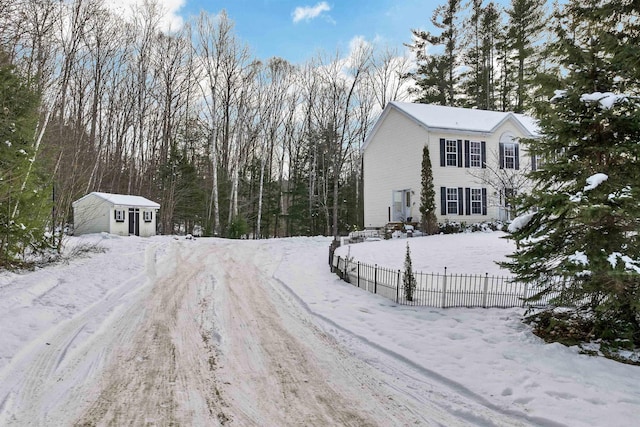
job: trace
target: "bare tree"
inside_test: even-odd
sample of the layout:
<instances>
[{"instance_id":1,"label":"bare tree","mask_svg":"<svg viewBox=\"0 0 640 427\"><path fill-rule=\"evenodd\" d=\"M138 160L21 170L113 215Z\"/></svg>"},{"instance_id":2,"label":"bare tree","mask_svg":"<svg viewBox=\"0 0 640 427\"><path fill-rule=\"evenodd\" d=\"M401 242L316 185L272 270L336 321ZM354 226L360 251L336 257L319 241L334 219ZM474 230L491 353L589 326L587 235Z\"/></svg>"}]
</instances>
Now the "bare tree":
<instances>
[{"instance_id":1,"label":"bare tree","mask_svg":"<svg viewBox=\"0 0 640 427\"><path fill-rule=\"evenodd\" d=\"M469 168L468 173L480 184L485 185L492 189L497 199L494 203L506 211L499 213L507 218L500 219L509 219L513 209L512 201L515 196L529 189L531 184L530 180L527 176L531 169L530 163L524 162L516 167L505 168L501 163L499 151L494 150L487 154L491 160L485 163L485 168Z\"/></svg>"}]
</instances>

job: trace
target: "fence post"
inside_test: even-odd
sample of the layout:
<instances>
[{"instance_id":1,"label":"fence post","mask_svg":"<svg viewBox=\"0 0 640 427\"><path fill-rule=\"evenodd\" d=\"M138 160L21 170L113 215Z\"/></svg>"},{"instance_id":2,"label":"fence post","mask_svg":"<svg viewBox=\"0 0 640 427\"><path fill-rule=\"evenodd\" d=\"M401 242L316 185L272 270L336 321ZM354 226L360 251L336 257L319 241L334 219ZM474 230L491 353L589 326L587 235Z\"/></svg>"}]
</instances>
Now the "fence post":
<instances>
[{"instance_id":1,"label":"fence post","mask_svg":"<svg viewBox=\"0 0 640 427\"><path fill-rule=\"evenodd\" d=\"M344 268L343 280L348 283L350 283L350 281L348 272L349 256L345 257Z\"/></svg>"},{"instance_id":2,"label":"fence post","mask_svg":"<svg viewBox=\"0 0 640 427\"><path fill-rule=\"evenodd\" d=\"M525 282L524 285L524 292L522 305L523 309L526 305L527 296L528 290L528 282Z\"/></svg>"},{"instance_id":3,"label":"fence post","mask_svg":"<svg viewBox=\"0 0 640 427\"><path fill-rule=\"evenodd\" d=\"M375 264L374 269L374 294L377 294L377 264Z\"/></svg>"},{"instance_id":4,"label":"fence post","mask_svg":"<svg viewBox=\"0 0 640 427\"><path fill-rule=\"evenodd\" d=\"M483 308L487 308L487 304L488 288L488 271L485 276L484 288L483 303Z\"/></svg>"},{"instance_id":5,"label":"fence post","mask_svg":"<svg viewBox=\"0 0 640 427\"><path fill-rule=\"evenodd\" d=\"M445 308L446 298L447 278L447 267L445 267L445 270L443 280L443 290L442 294L441 307L444 308Z\"/></svg>"},{"instance_id":6,"label":"fence post","mask_svg":"<svg viewBox=\"0 0 640 427\"><path fill-rule=\"evenodd\" d=\"M358 261L357 264L357 283L358 289L360 286L360 261Z\"/></svg>"},{"instance_id":7,"label":"fence post","mask_svg":"<svg viewBox=\"0 0 640 427\"><path fill-rule=\"evenodd\" d=\"M402 270L398 269L397 283L396 290L396 303L399 303L399 291L400 285L401 271Z\"/></svg>"}]
</instances>

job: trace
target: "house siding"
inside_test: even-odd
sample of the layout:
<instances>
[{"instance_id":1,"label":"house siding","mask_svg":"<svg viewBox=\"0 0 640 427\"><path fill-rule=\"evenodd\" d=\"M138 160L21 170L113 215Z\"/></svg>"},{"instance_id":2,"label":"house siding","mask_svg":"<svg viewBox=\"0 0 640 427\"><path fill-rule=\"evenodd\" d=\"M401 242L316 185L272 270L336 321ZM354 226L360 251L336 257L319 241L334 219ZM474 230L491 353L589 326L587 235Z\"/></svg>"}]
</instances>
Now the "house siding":
<instances>
[{"instance_id":1,"label":"house siding","mask_svg":"<svg viewBox=\"0 0 640 427\"><path fill-rule=\"evenodd\" d=\"M389 209L391 209L393 190L411 189L411 215L414 221L420 221L421 162L423 145L428 145L432 167L435 193L436 215L438 222L453 221L473 223L496 219L500 218L500 193L472 174L474 170L482 174L482 168L468 168L467 141L484 142L482 151L487 164L485 171L499 169L500 154L499 149L501 139L510 134L519 145L519 169L523 172L530 169L531 161L525 145L517 140L525 136L519 127L510 120L505 121L492 132L472 132L460 130L430 130L396 109L391 107L386 113L373 136L368 142L363 154L364 194L364 211L365 227L370 228L380 227L389 222ZM456 188L461 199L457 214L442 214L442 188ZM441 151L441 139L456 140L457 151L457 166L441 166L446 159ZM468 195L474 187L481 190L483 206L480 214L473 214L467 206L470 202Z\"/></svg>"},{"instance_id":2,"label":"house siding","mask_svg":"<svg viewBox=\"0 0 640 427\"><path fill-rule=\"evenodd\" d=\"M374 140L370 142L363 154L363 169L364 223L365 227L379 227L389 222L389 212L392 208L392 198L394 190L412 190L411 198L410 217L419 218L420 174L421 166L422 148L426 142L424 130L416 123L392 108L385 119L385 123L377 132ZM433 163L433 153L431 155Z\"/></svg>"}]
</instances>

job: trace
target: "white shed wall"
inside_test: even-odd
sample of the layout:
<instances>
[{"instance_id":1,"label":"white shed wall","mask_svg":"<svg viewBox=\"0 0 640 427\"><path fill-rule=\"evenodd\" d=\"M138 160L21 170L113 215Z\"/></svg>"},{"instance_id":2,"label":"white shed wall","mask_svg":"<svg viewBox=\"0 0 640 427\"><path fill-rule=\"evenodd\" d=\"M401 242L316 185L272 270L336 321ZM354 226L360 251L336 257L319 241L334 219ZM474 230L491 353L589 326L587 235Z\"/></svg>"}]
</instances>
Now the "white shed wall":
<instances>
[{"instance_id":1,"label":"white shed wall","mask_svg":"<svg viewBox=\"0 0 640 427\"><path fill-rule=\"evenodd\" d=\"M109 232L110 227L109 220L109 216L111 205L106 201L94 195L89 195L75 202L73 206L74 216L74 234L78 235L103 232Z\"/></svg>"}]
</instances>

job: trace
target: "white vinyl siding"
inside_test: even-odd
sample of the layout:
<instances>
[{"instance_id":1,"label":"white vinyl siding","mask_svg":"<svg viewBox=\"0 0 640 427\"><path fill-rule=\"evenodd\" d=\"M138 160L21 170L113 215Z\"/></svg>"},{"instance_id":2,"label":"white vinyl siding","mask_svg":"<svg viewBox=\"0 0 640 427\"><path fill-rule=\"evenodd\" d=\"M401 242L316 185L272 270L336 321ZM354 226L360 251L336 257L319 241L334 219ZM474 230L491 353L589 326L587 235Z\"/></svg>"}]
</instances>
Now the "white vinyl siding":
<instances>
[{"instance_id":1,"label":"white vinyl siding","mask_svg":"<svg viewBox=\"0 0 640 427\"><path fill-rule=\"evenodd\" d=\"M413 221L420 221L418 193L421 188L421 156L424 145L428 146L432 168L437 220L441 223L445 221L481 221L487 219L498 219L500 215L500 190L492 187L483 188L482 214L471 214L471 196L467 189L482 187L476 176L484 167L494 171L503 168L501 143L516 143L521 138L528 137L512 119L507 120L490 132L474 132L461 129L430 128L423 125L414 117L390 106L382 116L377 128L365 145L363 159L364 227L368 228L381 227L393 220L394 208L393 192L405 189L414 189L413 197L401 200L403 208L410 203ZM457 213L447 212L447 188L458 189ZM520 146L523 162L521 167L529 169L530 157L524 143ZM478 168L478 141L480 146L480 168ZM449 154L447 150L447 141L449 141ZM510 138L500 138L508 134Z\"/></svg>"}]
</instances>

